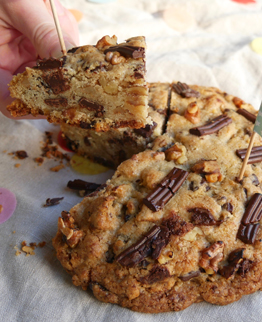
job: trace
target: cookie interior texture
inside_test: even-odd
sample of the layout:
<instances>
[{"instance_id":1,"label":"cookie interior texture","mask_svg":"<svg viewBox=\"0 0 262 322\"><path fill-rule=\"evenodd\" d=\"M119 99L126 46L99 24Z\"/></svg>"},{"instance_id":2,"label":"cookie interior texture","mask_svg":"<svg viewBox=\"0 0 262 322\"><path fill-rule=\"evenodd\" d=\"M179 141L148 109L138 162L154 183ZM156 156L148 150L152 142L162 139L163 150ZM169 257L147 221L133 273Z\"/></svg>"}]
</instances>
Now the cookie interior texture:
<instances>
[{"instance_id":1,"label":"cookie interior texture","mask_svg":"<svg viewBox=\"0 0 262 322\"><path fill-rule=\"evenodd\" d=\"M162 134L164 130L167 116L168 106L168 102L170 94L170 83L148 83L149 90L148 97L149 113L152 123L138 129L134 129L127 127L116 129L111 129L105 132L98 132L93 129L85 129L69 124L62 124L61 129L64 138L68 147L77 153L105 166L110 167L115 169L121 162L146 149L147 144L152 143L154 139Z\"/></svg>"},{"instance_id":2,"label":"cookie interior texture","mask_svg":"<svg viewBox=\"0 0 262 322\"><path fill-rule=\"evenodd\" d=\"M194 303L205 301L215 304L224 305L237 301L244 295L252 293L261 288L262 253L261 210L260 211L262 173L261 162L247 165L243 181L238 182L237 178L243 162L235 151L247 148L253 128L253 121L243 116L243 109L256 116L254 108L240 99L222 92L218 89L174 83L171 92L169 111L165 134L156 138L148 149L134 156L120 164L112 178L102 190L92 193L68 212L63 212L58 221L58 231L53 241L57 256L64 268L71 274L74 285L92 289L94 296L101 301L120 305L136 311L153 313L182 310ZM262 138L257 135L254 146L262 146Z\"/></svg>"},{"instance_id":3,"label":"cookie interior texture","mask_svg":"<svg viewBox=\"0 0 262 322\"><path fill-rule=\"evenodd\" d=\"M112 128L128 127L133 128L140 128L151 122L148 112L148 91L146 80L145 52L146 48L145 38L142 36L130 38L123 43L118 44L116 36L105 36L94 46L88 45L71 49L66 55L58 59L53 58L40 60L35 68L27 68L24 73L14 76L9 85L10 95L16 99L7 108L13 116L20 116L30 114L35 115L42 114L46 115L49 122L73 124L82 128L92 128L98 131L106 131Z\"/></svg>"}]
</instances>

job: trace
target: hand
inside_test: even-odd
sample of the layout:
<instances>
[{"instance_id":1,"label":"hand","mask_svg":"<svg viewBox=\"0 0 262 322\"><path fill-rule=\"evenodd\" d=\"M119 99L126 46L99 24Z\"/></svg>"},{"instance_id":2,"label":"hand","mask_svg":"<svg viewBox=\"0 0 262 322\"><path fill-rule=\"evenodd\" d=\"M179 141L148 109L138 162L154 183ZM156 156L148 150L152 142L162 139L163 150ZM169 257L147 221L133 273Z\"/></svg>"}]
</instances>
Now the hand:
<instances>
[{"instance_id":1,"label":"hand","mask_svg":"<svg viewBox=\"0 0 262 322\"><path fill-rule=\"evenodd\" d=\"M26 66L33 67L36 63L37 58L54 57L58 57L62 55L59 41L50 5L49 0L0 0L0 58L0 111L7 117L12 118L9 112L5 108L13 101L9 94L8 85L14 75L24 71ZM78 45L78 33L77 22L72 14L60 4L59 0L55 0L55 4L65 43L67 50ZM20 117L29 119L30 116Z\"/></svg>"}]
</instances>

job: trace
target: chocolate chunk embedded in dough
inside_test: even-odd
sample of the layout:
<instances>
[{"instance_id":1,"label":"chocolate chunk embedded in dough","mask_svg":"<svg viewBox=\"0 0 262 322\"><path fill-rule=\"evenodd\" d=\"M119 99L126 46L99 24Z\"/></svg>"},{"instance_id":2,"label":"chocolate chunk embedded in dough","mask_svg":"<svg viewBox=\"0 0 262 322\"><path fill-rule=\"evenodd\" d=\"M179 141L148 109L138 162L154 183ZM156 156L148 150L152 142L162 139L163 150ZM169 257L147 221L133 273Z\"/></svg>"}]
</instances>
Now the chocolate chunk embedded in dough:
<instances>
[{"instance_id":1,"label":"chocolate chunk embedded in dough","mask_svg":"<svg viewBox=\"0 0 262 322\"><path fill-rule=\"evenodd\" d=\"M169 271L167 267L163 266L160 266L156 265L149 271L149 275L140 278L140 282L144 284L153 284L153 283L161 281L171 276Z\"/></svg>"},{"instance_id":2,"label":"chocolate chunk embedded in dough","mask_svg":"<svg viewBox=\"0 0 262 322\"><path fill-rule=\"evenodd\" d=\"M251 164L261 162L262 160L262 146L256 146L258 147L253 147L250 154L247 164ZM236 152L237 156L243 161L245 157L247 150L248 149L240 149L236 150Z\"/></svg>"},{"instance_id":3,"label":"chocolate chunk embedded in dough","mask_svg":"<svg viewBox=\"0 0 262 322\"><path fill-rule=\"evenodd\" d=\"M192 208L188 210L188 212L193 213L191 218L191 222L195 225L212 226L220 224L222 222L216 220L208 209L201 208L195 207L197 208Z\"/></svg>"},{"instance_id":4,"label":"chocolate chunk embedded in dough","mask_svg":"<svg viewBox=\"0 0 262 322\"><path fill-rule=\"evenodd\" d=\"M232 119L229 117L225 115L220 115L212 120L206 124L202 126L193 128L190 129L189 132L194 135L200 136L209 135L217 132L224 127L231 123L232 123Z\"/></svg>"},{"instance_id":5,"label":"chocolate chunk embedded in dough","mask_svg":"<svg viewBox=\"0 0 262 322\"><path fill-rule=\"evenodd\" d=\"M189 173L187 171L174 167L168 174L158 185L147 197L143 199L143 203L150 209L155 212L163 208L165 205L181 186L186 179Z\"/></svg>"},{"instance_id":6,"label":"chocolate chunk embedded in dough","mask_svg":"<svg viewBox=\"0 0 262 322\"><path fill-rule=\"evenodd\" d=\"M245 117L245 118L253 123L255 123L256 119L256 115L255 115L251 113L245 109L241 109L241 108L237 110L237 113Z\"/></svg>"},{"instance_id":7,"label":"chocolate chunk embedded in dough","mask_svg":"<svg viewBox=\"0 0 262 322\"><path fill-rule=\"evenodd\" d=\"M173 83L172 88L176 93L184 98L195 97L200 97L200 93L197 91L190 88L187 84L179 82L176 83L178 84L174 84Z\"/></svg>"},{"instance_id":8,"label":"chocolate chunk embedded in dough","mask_svg":"<svg viewBox=\"0 0 262 322\"><path fill-rule=\"evenodd\" d=\"M108 52L115 52L115 51L119 52L122 56L127 57L131 57L135 59L138 58L144 58L145 56L145 48L143 47L134 46L126 45L116 45L118 46L114 46L110 47L104 51L104 55L105 54Z\"/></svg>"}]
</instances>

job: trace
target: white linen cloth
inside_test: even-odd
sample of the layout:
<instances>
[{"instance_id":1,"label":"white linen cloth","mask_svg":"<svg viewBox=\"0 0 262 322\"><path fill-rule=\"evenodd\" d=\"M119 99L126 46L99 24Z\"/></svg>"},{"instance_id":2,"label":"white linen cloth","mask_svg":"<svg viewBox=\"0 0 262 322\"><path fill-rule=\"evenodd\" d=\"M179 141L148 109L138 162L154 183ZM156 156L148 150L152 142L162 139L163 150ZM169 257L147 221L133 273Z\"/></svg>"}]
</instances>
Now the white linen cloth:
<instances>
[{"instance_id":1,"label":"white linen cloth","mask_svg":"<svg viewBox=\"0 0 262 322\"><path fill-rule=\"evenodd\" d=\"M10 120L0 114L0 186L11 190L17 197L17 208L12 217L0 226L0 320L4 322L50 322L54 321L71 322L91 321L96 322L113 322L117 321L142 322L221 322L241 321L256 322L261 321L262 313L262 296L260 292L244 297L239 301L230 305L221 307L205 303L195 304L183 311L157 314L145 314L134 312L114 305L102 303L96 300L91 293L76 287L71 283L71 278L62 267L56 257L51 241L57 230L57 220L62 210L68 210L82 199L66 187L67 182L76 178L101 183L111 176L113 172L94 176L81 175L68 168L55 173L48 170L58 163L53 160L46 160L42 166L38 166L32 159L41 155L39 142L43 140L43 132L49 130L56 134L59 130L58 126L50 125L46 120L18 121ZM104 35L117 35L119 42L136 35L145 35L147 40L147 61L148 81L170 82L176 80L192 84L215 86L248 102L258 108L262 98L262 56L252 51L249 43L254 39L262 36L262 0L248 6L227 0L190 0L186 1L172 0L120 0L106 4L96 4L83 0L67 1L62 2L69 8L78 9L84 13L84 17L80 24L81 44L93 44ZM169 27L163 19L162 11L172 7L177 8L176 13L185 12L184 19L191 19L192 28L182 23L178 31ZM19 247L23 239L28 243L46 241L46 246L35 250L36 256L15 255L15 244ZM26 150L29 156L26 160L15 160L3 150L9 151ZM43 208L46 198L65 197L58 206ZM176 19L183 21L183 17L177 15ZM22 165L18 168L14 167L15 162Z\"/></svg>"}]
</instances>

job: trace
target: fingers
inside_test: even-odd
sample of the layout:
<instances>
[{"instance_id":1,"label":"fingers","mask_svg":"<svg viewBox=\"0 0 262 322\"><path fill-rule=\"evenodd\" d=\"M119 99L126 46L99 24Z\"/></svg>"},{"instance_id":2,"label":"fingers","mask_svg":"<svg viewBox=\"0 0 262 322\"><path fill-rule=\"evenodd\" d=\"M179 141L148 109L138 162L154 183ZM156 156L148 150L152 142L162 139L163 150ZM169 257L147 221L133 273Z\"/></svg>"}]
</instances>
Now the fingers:
<instances>
[{"instance_id":1,"label":"fingers","mask_svg":"<svg viewBox=\"0 0 262 322\"><path fill-rule=\"evenodd\" d=\"M9 0L3 5L8 17L7 21L19 31L28 37L34 46L38 54L41 58L53 56L62 56L61 49L56 29L52 15L50 13L49 1L44 2L43 0L25 0L21 1ZM78 45L78 36L77 23L71 13L60 4L58 0L55 0L55 3L59 20L61 27L66 48L68 49Z\"/></svg>"}]
</instances>

